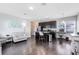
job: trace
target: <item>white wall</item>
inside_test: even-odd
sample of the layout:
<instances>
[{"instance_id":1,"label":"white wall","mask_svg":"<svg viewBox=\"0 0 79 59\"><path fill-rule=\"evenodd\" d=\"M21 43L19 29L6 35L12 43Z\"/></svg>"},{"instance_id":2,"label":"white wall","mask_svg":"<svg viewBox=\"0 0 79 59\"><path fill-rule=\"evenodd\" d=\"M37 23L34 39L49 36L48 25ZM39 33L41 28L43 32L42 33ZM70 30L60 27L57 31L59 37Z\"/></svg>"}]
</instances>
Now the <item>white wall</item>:
<instances>
[{"instance_id":1,"label":"white wall","mask_svg":"<svg viewBox=\"0 0 79 59\"><path fill-rule=\"evenodd\" d=\"M77 16L77 32L79 32L79 13Z\"/></svg>"},{"instance_id":2,"label":"white wall","mask_svg":"<svg viewBox=\"0 0 79 59\"><path fill-rule=\"evenodd\" d=\"M4 35L8 34L12 34L14 32L23 32L24 31L24 27L23 27L22 23L25 23L26 24L25 28L26 32L28 35L29 37L30 35L31 30L30 27L30 21L24 20L17 17L16 17L9 15L4 14L0 14L0 34ZM15 22L16 26L11 24L14 24Z\"/></svg>"}]
</instances>

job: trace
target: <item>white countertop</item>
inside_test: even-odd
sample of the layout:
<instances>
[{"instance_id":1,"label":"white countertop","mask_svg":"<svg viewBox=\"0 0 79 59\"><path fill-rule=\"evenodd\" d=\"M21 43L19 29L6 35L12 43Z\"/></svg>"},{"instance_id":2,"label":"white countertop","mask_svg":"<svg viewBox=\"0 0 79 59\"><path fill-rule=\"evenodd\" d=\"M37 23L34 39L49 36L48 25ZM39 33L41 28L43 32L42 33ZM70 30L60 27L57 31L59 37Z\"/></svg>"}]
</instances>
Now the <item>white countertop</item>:
<instances>
[{"instance_id":1,"label":"white countertop","mask_svg":"<svg viewBox=\"0 0 79 59\"><path fill-rule=\"evenodd\" d=\"M79 35L75 34L71 34L71 36L75 37L79 37Z\"/></svg>"}]
</instances>

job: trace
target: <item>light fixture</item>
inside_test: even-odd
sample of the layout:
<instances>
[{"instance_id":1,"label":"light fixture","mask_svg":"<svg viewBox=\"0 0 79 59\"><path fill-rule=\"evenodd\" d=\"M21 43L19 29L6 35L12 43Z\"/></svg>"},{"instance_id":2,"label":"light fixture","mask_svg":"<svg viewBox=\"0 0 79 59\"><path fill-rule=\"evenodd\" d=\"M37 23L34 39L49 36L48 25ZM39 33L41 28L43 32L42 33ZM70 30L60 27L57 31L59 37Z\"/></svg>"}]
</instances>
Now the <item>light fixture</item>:
<instances>
[{"instance_id":1,"label":"light fixture","mask_svg":"<svg viewBox=\"0 0 79 59\"><path fill-rule=\"evenodd\" d=\"M24 13L24 15L27 15L27 13Z\"/></svg>"},{"instance_id":2,"label":"light fixture","mask_svg":"<svg viewBox=\"0 0 79 59\"><path fill-rule=\"evenodd\" d=\"M44 5L48 5L45 3L41 3L41 5L46 6Z\"/></svg>"},{"instance_id":3,"label":"light fixture","mask_svg":"<svg viewBox=\"0 0 79 59\"><path fill-rule=\"evenodd\" d=\"M30 6L29 9L30 10L34 10L34 7Z\"/></svg>"},{"instance_id":4,"label":"light fixture","mask_svg":"<svg viewBox=\"0 0 79 59\"><path fill-rule=\"evenodd\" d=\"M26 25L27 24L23 22L22 24L24 28Z\"/></svg>"}]
</instances>

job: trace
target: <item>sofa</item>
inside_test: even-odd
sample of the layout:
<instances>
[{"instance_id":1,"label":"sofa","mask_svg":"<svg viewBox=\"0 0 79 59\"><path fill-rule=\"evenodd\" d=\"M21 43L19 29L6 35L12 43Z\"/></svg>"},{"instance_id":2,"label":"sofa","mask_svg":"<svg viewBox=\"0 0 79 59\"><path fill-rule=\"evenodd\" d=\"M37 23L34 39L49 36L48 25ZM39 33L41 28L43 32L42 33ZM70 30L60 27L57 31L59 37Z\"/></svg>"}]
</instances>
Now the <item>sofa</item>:
<instances>
[{"instance_id":1,"label":"sofa","mask_svg":"<svg viewBox=\"0 0 79 59\"><path fill-rule=\"evenodd\" d=\"M2 44L4 44L4 43L12 41L12 38L14 38L10 35L1 35L0 33L0 56L2 53Z\"/></svg>"},{"instance_id":2,"label":"sofa","mask_svg":"<svg viewBox=\"0 0 79 59\"><path fill-rule=\"evenodd\" d=\"M13 38L13 42L19 42L25 40L27 40L27 34L23 32L15 32L12 34Z\"/></svg>"}]
</instances>

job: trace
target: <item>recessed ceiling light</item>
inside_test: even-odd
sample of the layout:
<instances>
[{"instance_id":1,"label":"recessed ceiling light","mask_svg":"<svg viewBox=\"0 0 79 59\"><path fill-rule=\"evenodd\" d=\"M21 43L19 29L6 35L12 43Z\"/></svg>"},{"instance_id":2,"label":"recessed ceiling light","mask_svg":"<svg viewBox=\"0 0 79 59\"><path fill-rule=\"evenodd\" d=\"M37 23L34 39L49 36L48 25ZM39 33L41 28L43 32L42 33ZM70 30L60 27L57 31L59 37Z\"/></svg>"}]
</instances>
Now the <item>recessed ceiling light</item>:
<instances>
[{"instance_id":1,"label":"recessed ceiling light","mask_svg":"<svg viewBox=\"0 0 79 59\"><path fill-rule=\"evenodd\" d=\"M27 13L24 13L24 15L27 15Z\"/></svg>"},{"instance_id":2,"label":"recessed ceiling light","mask_svg":"<svg viewBox=\"0 0 79 59\"><path fill-rule=\"evenodd\" d=\"M44 6L48 4L45 3L40 3Z\"/></svg>"},{"instance_id":3,"label":"recessed ceiling light","mask_svg":"<svg viewBox=\"0 0 79 59\"><path fill-rule=\"evenodd\" d=\"M30 6L29 9L30 10L34 10L34 7Z\"/></svg>"}]
</instances>

